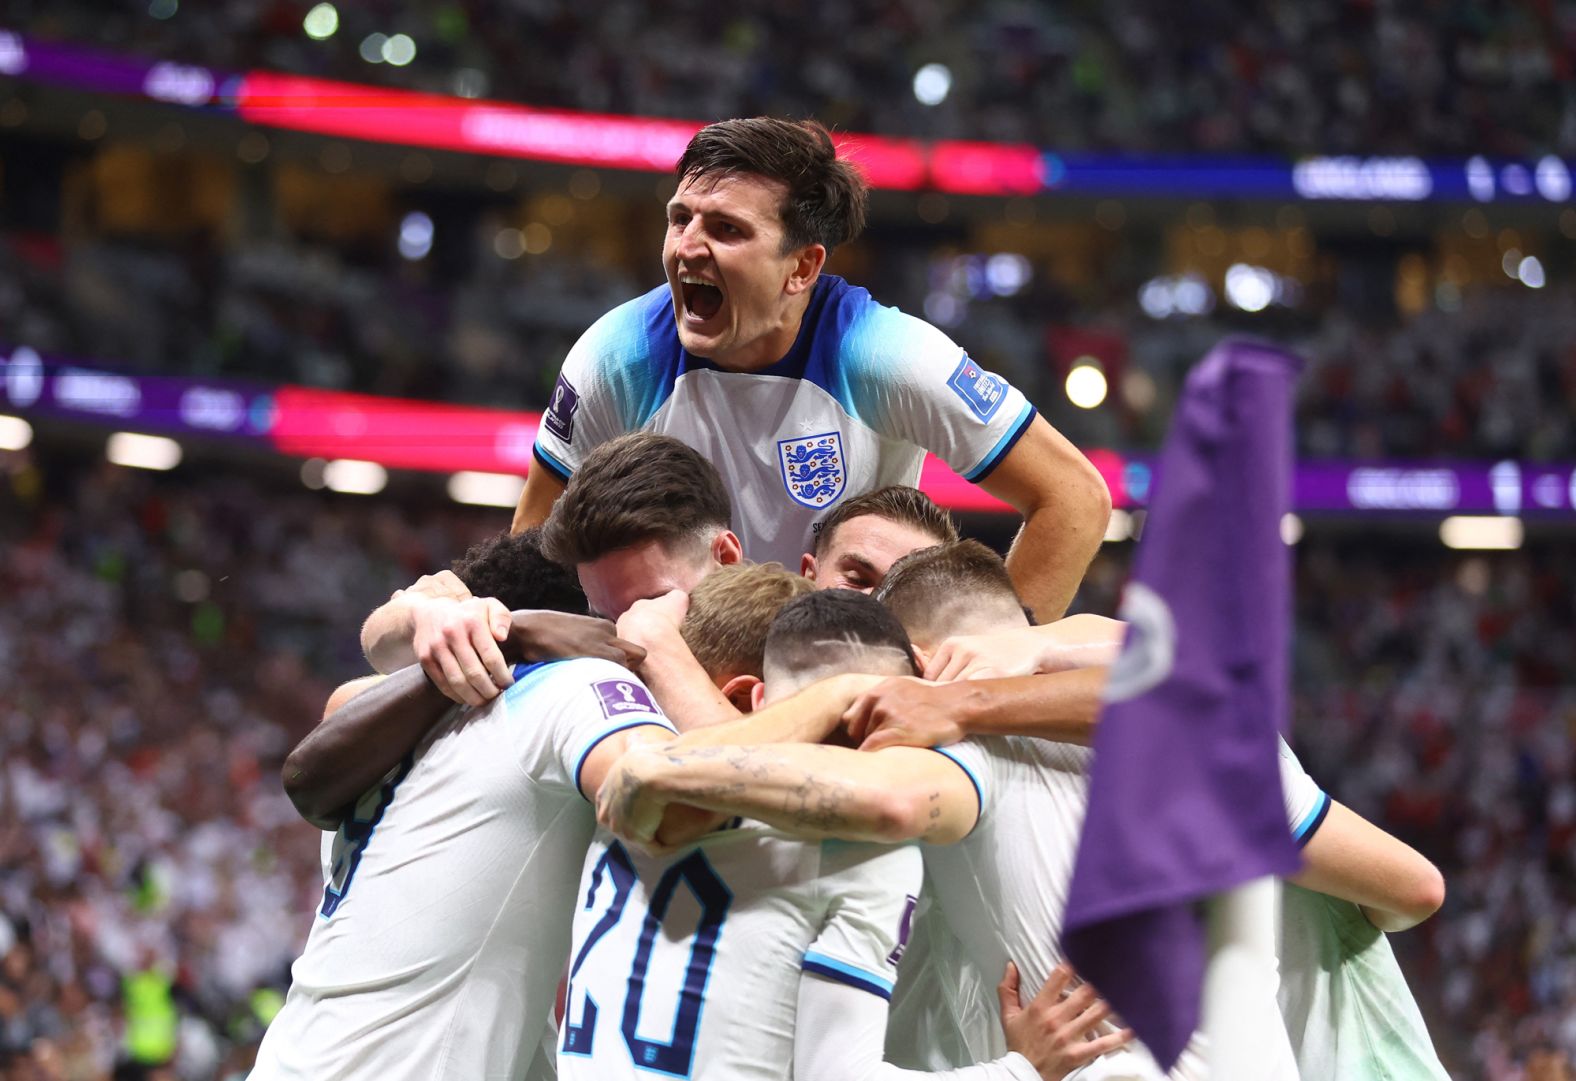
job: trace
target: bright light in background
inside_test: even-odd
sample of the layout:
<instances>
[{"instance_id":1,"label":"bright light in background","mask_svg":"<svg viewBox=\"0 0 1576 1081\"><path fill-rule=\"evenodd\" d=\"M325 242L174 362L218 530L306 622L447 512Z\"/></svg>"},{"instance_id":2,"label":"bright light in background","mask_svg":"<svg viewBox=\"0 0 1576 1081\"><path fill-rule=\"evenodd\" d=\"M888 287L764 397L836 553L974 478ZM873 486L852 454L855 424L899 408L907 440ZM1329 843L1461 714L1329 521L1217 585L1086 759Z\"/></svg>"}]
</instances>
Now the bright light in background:
<instances>
[{"instance_id":1,"label":"bright light in background","mask_svg":"<svg viewBox=\"0 0 1576 1081\"><path fill-rule=\"evenodd\" d=\"M495 235L493 247L496 255L501 258L511 260L518 259L526 253L526 244L524 235L520 230L512 228L506 228L501 230Z\"/></svg>"},{"instance_id":2,"label":"bright light in background","mask_svg":"<svg viewBox=\"0 0 1576 1081\"><path fill-rule=\"evenodd\" d=\"M1140 288L1138 299L1141 307L1152 319L1164 319L1174 315L1203 315L1213 310L1215 302L1214 294L1201 276L1189 273L1173 277L1162 276L1151 279Z\"/></svg>"},{"instance_id":3,"label":"bright light in background","mask_svg":"<svg viewBox=\"0 0 1576 1081\"><path fill-rule=\"evenodd\" d=\"M966 310L966 304L948 292L937 290L928 294L922 304L927 319L936 326L949 327L959 324Z\"/></svg>"},{"instance_id":4,"label":"bright light in background","mask_svg":"<svg viewBox=\"0 0 1576 1081\"><path fill-rule=\"evenodd\" d=\"M1550 202L1564 202L1570 197L1572 190L1572 181L1568 167L1560 158L1550 155L1540 159L1535 172L1535 182L1540 193Z\"/></svg>"},{"instance_id":5,"label":"bright light in background","mask_svg":"<svg viewBox=\"0 0 1576 1081\"><path fill-rule=\"evenodd\" d=\"M303 21L303 28L308 37L320 41L329 38L338 30L339 18L337 10L332 3L323 2L316 5L308 12Z\"/></svg>"},{"instance_id":6,"label":"bright light in background","mask_svg":"<svg viewBox=\"0 0 1576 1081\"><path fill-rule=\"evenodd\" d=\"M512 508L516 506L524 484L524 479L516 475L485 472L462 471L452 474L447 483L447 490L451 499L459 503L474 505Z\"/></svg>"},{"instance_id":7,"label":"bright light in background","mask_svg":"<svg viewBox=\"0 0 1576 1081\"><path fill-rule=\"evenodd\" d=\"M408 65L415 59L417 50L413 39L403 33L399 33L387 38L382 47L382 59L394 66L400 67Z\"/></svg>"},{"instance_id":8,"label":"bright light in background","mask_svg":"<svg viewBox=\"0 0 1576 1081\"><path fill-rule=\"evenodd\" d=\"M148 9L149 14L156 19L165 20L172 18L178 11L178 0L151 0Z\"/></svg>"},{"instance_id":9,"label":"bright light in background","mask_svg":"<svg viewBox=\"0 0 1576 1081\"><path fill-rule=\"evenodd\" d=\"M952 83L952 75L948 67L939 63L926 63L915 73L912 86L914 95L920 103L929 106L936 106L943 102L949 94Z\"/></svg>"},{"instance_id":10,"label":"bright light in background","mask_svg":"<svg viewBox=\"0 0 1576 1081\"><path fill-rule=\"evenodd\" d=\"M1523 538L1523 523L1519 517L1465 516L1452 516L1444 519L1440 527L1440 539L1446 546L1455 549L1484 549L1507 550L1520 548Z\"/></svg>"},{"instance_id":11,"label":"bright light in background","mask_svg":"<svg viewBox=\"0 0 1576 1081\"><path fill-rule=\"evenodd\" d=\"M1131 514L1123 509L1117 508L1112 510L1104 536L1104 542L1117 542L1131 539L1133 531L1133 522Z\"/></svg>"},{"instance_id":12,"label":"bright light in background","mask_svg":"<svg viewBox=\"0 0 1576 1081\"><path fill-rule=\"evenodd\" d=\"M363 39L359 47L359 54L363 60L369 63L381 63L384 59L384 50L388 40L387 36L381 33L374 32Z\"/></svg>"},{"instance_id":13,"label":"bright light in background","mask_svg":"<svg viewBox=\"0 0 1576 1081\"><path fill-rule=\"evenodd\" d=\"M1546 283L1546 275L1540 260L1534 256L1527 256L1520 261L1517 267L1517 276L1520 281L1529 288L1538 289L1543 287Z\"/></svg>"},{"instance_id":14,"label":"bright light in background","mask_svg":"<svg viewBox=\"0 0 1576 1081\"><path fill-rule=\"evenodd\" d=\"M0 414L0 450L15 451L24 449L31 443L33 436L32 426L23 418Z\"/></svg>"},{"instance_id":15,"label":"bright light in background","mask_svg":"<svg viewBox=\"0 0 1576 1081\"><path fill-rule=\"evenodd\" d=\"M398 246L400 254L407 260L415 261L425 257L431 250L434 234L434 225L429 215L420 211L413 211L405 215L401 222Z\"/></svg>"},{"instance_id":16,"label":"bright light in background","mask_svg":"<svg viewBox=\"0 0 1576 1081\"><path fill-rule=\"evenodd\" d=\"M1289 546L1297 544L1302 538L1304 534L1304 525L1302 519L1294 513L1289 512L1283 515L1280 526L1280 532L1283 543Z\"/></svg>"},{"instance_id":17,"label":"bright light in background","mask_svg":"<svg viewBox=\"0 0 1576 1081\"><path fill-rule=\"evenodd\" d=\"M106 456L109 461L120 466L164 471L174 468L182 459L182 447L174 440L163 437L134 433L121 432L110 435L106 445Z\"/></svg>"},{"instance_id":18,"label":"bright light in background","mask_svg":"<svg viewBox=\"0 0 1576 1081\"><path fill-rule=\"evenodd\" d=\"M1076 406L1083 409L1092 409L1098 407L1106 399L1108 387L1106 378L1098 363L1091 358L1080 358L1080 362L1074 365L1066 378L1065 389L1069 400Z\"/></svg>"},{"instance_id":19,"label":"bright light in background","mask_svg":"<svg viewBox=\"0 0 1576 1081\"><path fill-rule=\"evenodd\" d=\"M1516 280L1519 276L1518 272L1522 257L1521 252L1516 248L1510 248L1502 255L1502 269L1506 276Z\"/></svg>"},{"instance_id":20,"label":"bright light in background","mask_svg":"<svg viewBox=\"0 0 1576 1081\"><path fill-rule=\"evenodd\" d=\"M322 490L325 486L324 474L327 464L326 459L315 457L306 460L302 465L300 474L303 484L311 490Z\"/></svg>"},{"instance_id":21,"label":"bright light in background","mask_svg":"<svg viewBox=\"0 0 1576 1081\"><path fill-rule=\"evenodd\" d=\"M1276 278L1272 272L1264 268L1236 262L1229 267L1225 276L1225 293L1229 302L1242 311L1253 313L1262 311L1274 300L1276 291Z\"/></svg>"},{"instance_id":22,"label":"bright light in background","mask_svg":"<svg viewBox=\"0 0 1576 1081\"><path fill-rule=\"evenodd\" d=\"M1012 253L1000 253L990 257L987 262L985 272L987 282L992 292L1000 296L1014 296L1027 285L1031 277L1032 269L1028 259L1020 254Z\"/></svg>"},{"instance_id":23,"label":"bright light in background","mask_svg":"<svg viewBox=\"0 0 1576 1081\"><path fill-rule=\"evenodd\" d=\"M375 494L383 490L387 482L387 472L383 466L373 462L350 459L338 459L327 462L323 469L323 480L326 487L334 491L347 494Z\"/></svg>"}]
</instances>

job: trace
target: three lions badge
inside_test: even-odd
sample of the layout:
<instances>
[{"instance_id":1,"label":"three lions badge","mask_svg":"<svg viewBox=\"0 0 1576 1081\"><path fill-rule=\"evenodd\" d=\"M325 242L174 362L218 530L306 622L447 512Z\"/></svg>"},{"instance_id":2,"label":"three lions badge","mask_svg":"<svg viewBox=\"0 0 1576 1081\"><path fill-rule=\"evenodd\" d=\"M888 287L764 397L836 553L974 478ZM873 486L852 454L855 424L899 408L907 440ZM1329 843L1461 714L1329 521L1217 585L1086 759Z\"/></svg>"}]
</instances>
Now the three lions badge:
<instances>
[{"instance_id":1,"label":"three lions badge","mask_svg":"<svg viewBox=\"0 0 1576 1081\"><path fill-rule=\"evenodd\" d=\"M808 508L817 509L825 507L836 501L846 486L847 475L846 460L839 432L834 431L790 439L779 440L777 444L780 467L786 490L794 501Z\"/></svg>"}]
</instances>

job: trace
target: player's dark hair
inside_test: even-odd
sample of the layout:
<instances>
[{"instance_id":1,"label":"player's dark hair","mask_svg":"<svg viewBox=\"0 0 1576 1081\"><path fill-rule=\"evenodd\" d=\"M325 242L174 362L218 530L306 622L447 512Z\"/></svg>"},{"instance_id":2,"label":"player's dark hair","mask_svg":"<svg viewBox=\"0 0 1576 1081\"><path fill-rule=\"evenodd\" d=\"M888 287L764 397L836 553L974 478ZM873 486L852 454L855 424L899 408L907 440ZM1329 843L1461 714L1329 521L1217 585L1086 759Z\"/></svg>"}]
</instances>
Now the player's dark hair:
<instances>
[{"instance_id":1,"label":"player's dark hair","mask_svg":"<svg viewBox=\"0 0 1576 1081\"><path fill-rule=\"evenodd\" d=\"M865 594L849 590L832 589L812 592L788 602L773 622L766 638L765 651L766 664L792 673L830 667L859 649L896 650L907 662L910 675L918 672L909 639L901 624L886 607Z\"/></svg>"},{"instance_id":2,"label":"player's dark hair","mask_svg":"<svg viewBox=\"0 0 1576 1081\"><path fill-rule=\"evenodd\" d=\"M934 538L938 544L959 540L959 534L951 515L916 488L904 485L891 485L841 501L825 519L815 539L814 555L821 557L837 528L851 519L864 516L873 516L912 527Z\"/></svg>"},{"instance_id":3,"label":"player's dark hair","mask_svg":"<svg viewBox=\"0 0 1576 1081\"><path fill-rule=\"evenodd\" d=\"M708 542L717 531L731 529L731 501L717 469L703 456L676 438L638 431L618 437L594 449L571 478L543 527L543 549L549 557L568 567L589 562L614 551L654 540L671 545L693 540Z\"/></svg>"},{"instance_id":4,"label":"player's dark hair","mask_svg":"<svg viewBox=\"0 0 1576 1081\"><path fill-rule=\"evenodd\" d=\"M812 120L796 121L759 117L727 120L705 126L690 141L674 169L680 182L701 177L752 174L783 183L789 190L780 212L784 231L783 252L819 243L830 252L838 245L855 239L864 229L868 186L853 165L839 159L827 128Z\"/></svg>"},{"instance_id":5,"label":"player's dark hair","mask_svg":"<svg viewBox=\"0 0 1576 1081\"><path fill-rule=\"evenodd\" d=\"M811 581L787 571L778 563L755 564L749 563L721 567L708 575L690 593L689 607L681 627L681 634L700 666L714 679L742 675L763 676L765 645L770 626L787 602L814 590Z\"/></svg>"},{"instance_id":6,"label":"player's dark hair","mask_svg":"<svg viewBox=\"0 0 1576 1081\"><path fill-rule=\"evenodd\" d=\"M572 572L547 557L542 550L542 529L532 528L517 534L504 532L472 545L450 568L476 597L496 597L512 611L522 609L544 609L573 614L585 614L588 610L587 600Z\"/></svg>"},{"instance_id":7,"label":"player's dark hair","mask_svg":"<svg viewBox=\"0 0 1576 1081\"><path fill-rule=\"evenodd\" d=\"M963 539L909 553L895 562L872 596L887 607L917 642L935 642L960 621L963 611L995 600L1006 610L1019 609L1033 622L1032 613L1023 605L1001 557L978 540Z\"/></svg>"}]
</instances>

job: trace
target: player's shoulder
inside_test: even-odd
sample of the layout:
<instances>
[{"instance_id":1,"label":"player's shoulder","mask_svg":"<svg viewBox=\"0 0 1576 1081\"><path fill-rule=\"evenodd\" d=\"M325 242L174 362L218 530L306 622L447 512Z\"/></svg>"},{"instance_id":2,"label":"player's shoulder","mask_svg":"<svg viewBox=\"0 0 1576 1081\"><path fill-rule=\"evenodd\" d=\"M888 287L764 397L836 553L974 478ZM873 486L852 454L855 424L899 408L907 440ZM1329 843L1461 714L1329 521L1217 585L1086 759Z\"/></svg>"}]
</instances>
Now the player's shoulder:
<instances>
[{"instance_id":1,"label":"player's shoulder","mask_svg":"<svg viewBox=\"0 0 1576 1081\"><path fill-rule=\"evenodd\" d=\"M600 701L611 717L621 713L662 713L641 679L624 666L602 658L578 657L514 666L515 683L502 694L505 700L515 703L527 698L548 698L559 699L585 697L587 701Z\"/></svg>"},{"instance_id":2,"label":"player's shoulder","mask_svg":"<svg viewBox=\"0 0 1576 1081\"><path fill-rule=\"evenodd\" d=\"M604 313L577 341L565 363L565 374L575 382L577 395L606 390L635 405L657 394L677 378L683 353L677 334L669 288L663 284Z\"/></svg>"},{"instance_id":3,"label":"player's shoulder","mask_svg":"<svg viewBox=\"0 0 1576 1081\"><path fill-rule=\"evenodd\" d=\"M878 301L865 289L834 277L821 311L817 333L826 333L836 341L836 361L842 366L865 374L896 373L902 371L905 363L939 361L955 364L962 350L947 334L923 319Z\"/></svg>"}]
</instances>

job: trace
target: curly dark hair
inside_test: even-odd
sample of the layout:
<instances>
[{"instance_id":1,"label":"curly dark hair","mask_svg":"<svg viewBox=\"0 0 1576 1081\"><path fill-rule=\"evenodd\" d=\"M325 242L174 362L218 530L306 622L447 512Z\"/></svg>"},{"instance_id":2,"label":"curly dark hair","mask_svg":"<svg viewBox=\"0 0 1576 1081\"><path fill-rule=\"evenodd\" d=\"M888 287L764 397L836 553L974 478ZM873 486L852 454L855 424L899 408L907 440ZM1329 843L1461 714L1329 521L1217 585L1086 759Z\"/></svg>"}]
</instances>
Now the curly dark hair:
<instances>
[{"instance_id":1,"label":"curly dark hair","mask_svg":"<svg viewBox=\"0 0 1576 1081\"><path fill-rule=\"evenodd\" d=\"M701 177L752 174L783 183L789 191L780 212L784 232L783 253L814 244L823 245L829 254L837 245L853 240L863 231L868 196L866 182L850 163L837 157L835 146L827 129L813 120L796 121L761 117L727 120L704 126L689 142L674 171L680 183Z\"/></svg>"},{"instance_id":2,"label":"curly dark hair","mask_svg":"<svg viewBox=\"0 0 1576 1081\"><path fill-rule=\"evenodd\" d=\"M542 609L571 614L588 614L588 603L573 572L548 558L542 550L542 530L538 526L513 535L506 531L475 544L450 566L452 570L476 597L496 597L512 611L523 609Z\"/></svg>"}]
</instances>

